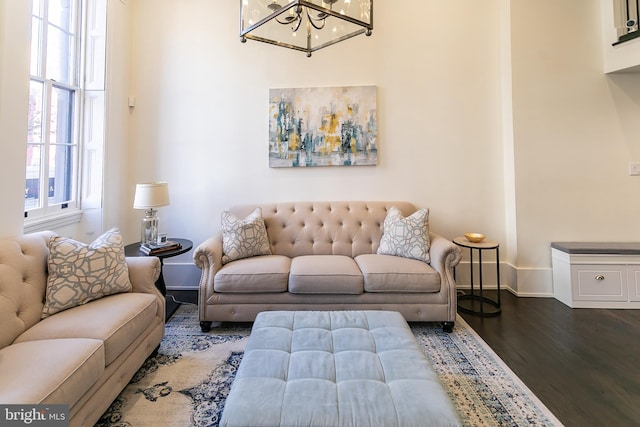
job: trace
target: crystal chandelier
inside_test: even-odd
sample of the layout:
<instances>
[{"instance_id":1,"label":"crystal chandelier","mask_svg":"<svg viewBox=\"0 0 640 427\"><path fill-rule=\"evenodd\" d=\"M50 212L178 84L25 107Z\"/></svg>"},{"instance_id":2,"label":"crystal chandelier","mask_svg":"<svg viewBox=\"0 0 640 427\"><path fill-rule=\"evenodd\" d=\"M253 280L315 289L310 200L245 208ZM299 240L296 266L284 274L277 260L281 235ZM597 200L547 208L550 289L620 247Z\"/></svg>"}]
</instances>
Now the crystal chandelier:
<instances>
[{"instance_id":1,"label":"crystal chandelier","mask_svg":"<svg viewBox=\"0 0 640 427\"><path fill-rule=\"evenodd\" d=\"M309 1L297 0L284 4L287 0L240 0L240 38L243 43L250 39L305 52L309 58L315 51L361 34L371 36L373 28L373 0L313 0Z\"/></svg>"}]
</instances>

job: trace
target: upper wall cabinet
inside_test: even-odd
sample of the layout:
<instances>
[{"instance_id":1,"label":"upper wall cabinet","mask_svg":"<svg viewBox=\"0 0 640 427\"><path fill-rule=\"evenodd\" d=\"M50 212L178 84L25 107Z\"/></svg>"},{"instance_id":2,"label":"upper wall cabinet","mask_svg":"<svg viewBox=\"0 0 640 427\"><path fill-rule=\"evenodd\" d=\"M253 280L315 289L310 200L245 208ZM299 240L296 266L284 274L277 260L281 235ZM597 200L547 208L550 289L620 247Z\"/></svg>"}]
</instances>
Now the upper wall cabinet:
<instances>
[{"instance_id":1,"label":"upper wall cabinet","mask_svg":"<svg viewBox=\"0 0 640 427\"><path fill-rule=\"evenodd\" d=\"M604 57L604 73L621 72L631 72L640 73L640 33L638 23L639 17L638 0L601 0L602 14L602 26Z\"/></svg>"}]
</instances>

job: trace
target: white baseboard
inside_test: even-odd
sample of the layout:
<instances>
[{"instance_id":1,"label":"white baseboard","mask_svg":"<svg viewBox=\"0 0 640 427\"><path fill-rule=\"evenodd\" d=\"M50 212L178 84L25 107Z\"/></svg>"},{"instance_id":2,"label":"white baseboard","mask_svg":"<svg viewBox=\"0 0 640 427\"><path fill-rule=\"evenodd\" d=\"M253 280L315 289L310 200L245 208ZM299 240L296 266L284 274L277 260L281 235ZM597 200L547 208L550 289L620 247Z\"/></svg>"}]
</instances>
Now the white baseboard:
<instances>
[{"instance_id":1,"label":"white baseboard","mask_svg":"<svg viewBox=\"0 0 640 427\"><path fill-rule=\"evenodd\" d=\"M552 273L550 268L543 269L523 268L517 268L508 263L500 262L500 288L511 292L518 297L553 297ZM483 262L482 268L483 272L483 289L497 289L497 271L495 261ZM456 267L456 283L458 289L470 289L470 270L468 261L463 261ZM474 286L477 290L479 286L478 264L474 262Z\"/></svg>"}]
</instances>

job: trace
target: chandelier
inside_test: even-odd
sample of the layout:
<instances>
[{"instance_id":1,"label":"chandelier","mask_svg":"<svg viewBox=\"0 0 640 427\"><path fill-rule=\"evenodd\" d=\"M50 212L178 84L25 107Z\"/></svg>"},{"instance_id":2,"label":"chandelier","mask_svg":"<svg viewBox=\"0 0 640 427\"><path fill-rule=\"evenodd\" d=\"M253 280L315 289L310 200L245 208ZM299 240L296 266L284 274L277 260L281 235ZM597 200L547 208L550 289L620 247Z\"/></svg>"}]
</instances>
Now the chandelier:
<instances>
[{"instance_id":1,"label":"chandelier","mask_svg":"<svg viewBox=\"0 0 640 427\"><path fill-rule=\"evenodd\" d=\"M243 44L247 39L259 41L304 52L310 57L312 53L320 49L362 34L371 36L373 28L373 0L295 0L285 3L288 0L240 0L240 37Z\"/></svg>"}]
</instances>

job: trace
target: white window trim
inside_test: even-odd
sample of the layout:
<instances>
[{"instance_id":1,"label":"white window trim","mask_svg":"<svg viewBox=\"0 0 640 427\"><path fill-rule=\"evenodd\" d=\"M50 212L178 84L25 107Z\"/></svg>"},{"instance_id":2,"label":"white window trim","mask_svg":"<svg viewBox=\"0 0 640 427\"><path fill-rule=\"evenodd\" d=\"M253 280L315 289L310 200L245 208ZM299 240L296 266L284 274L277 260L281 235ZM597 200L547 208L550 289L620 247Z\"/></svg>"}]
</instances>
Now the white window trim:
<instances>
[{"instance_id":1,"label":"white window trim","mask_svg":"<svg viewBox=\"0 0 640 427\"><path fill-rule=\"evenodd\" d=\"M78 0L82 3L81 32L79 39L81 62L80 77L81 83L76 103L77 126L75 131L78 135L78 149L76 153L78 165L76 172L78 176L74 184L75 199L68 208L53 211L55 205L49 206L46 212L29 217L25 210L24 233L28 233L59 228L81 222L84 208L94 209L102 206L103 155L105 134L104 122L105 106L104 100L106 60L106 28L107 0ZM95 117L96 110L92 116L88 110L95 107L95 103L87 103L87 98L95 98L97 94L101 99L101 117ZM97 158L98 162L86 163L88 157ZM97 120L97 124L87 119L87 114ZM96 42L96 37L103 39ZM98 18L94 22L91 18Z\"/></svg>"},{"instance_id":2,"label":"white window trim","mask_svg":"<svg viewBox=\"0 0 640 427\"><path fill-rule=\"evenodd\" d=\"M71 209L63 213L52 215L44 216L27 220L25 220L24 227L24 233L30 233L53 229L75 224L81 221L83 213L81 209Z\"/></svg>"}]
</instances>

